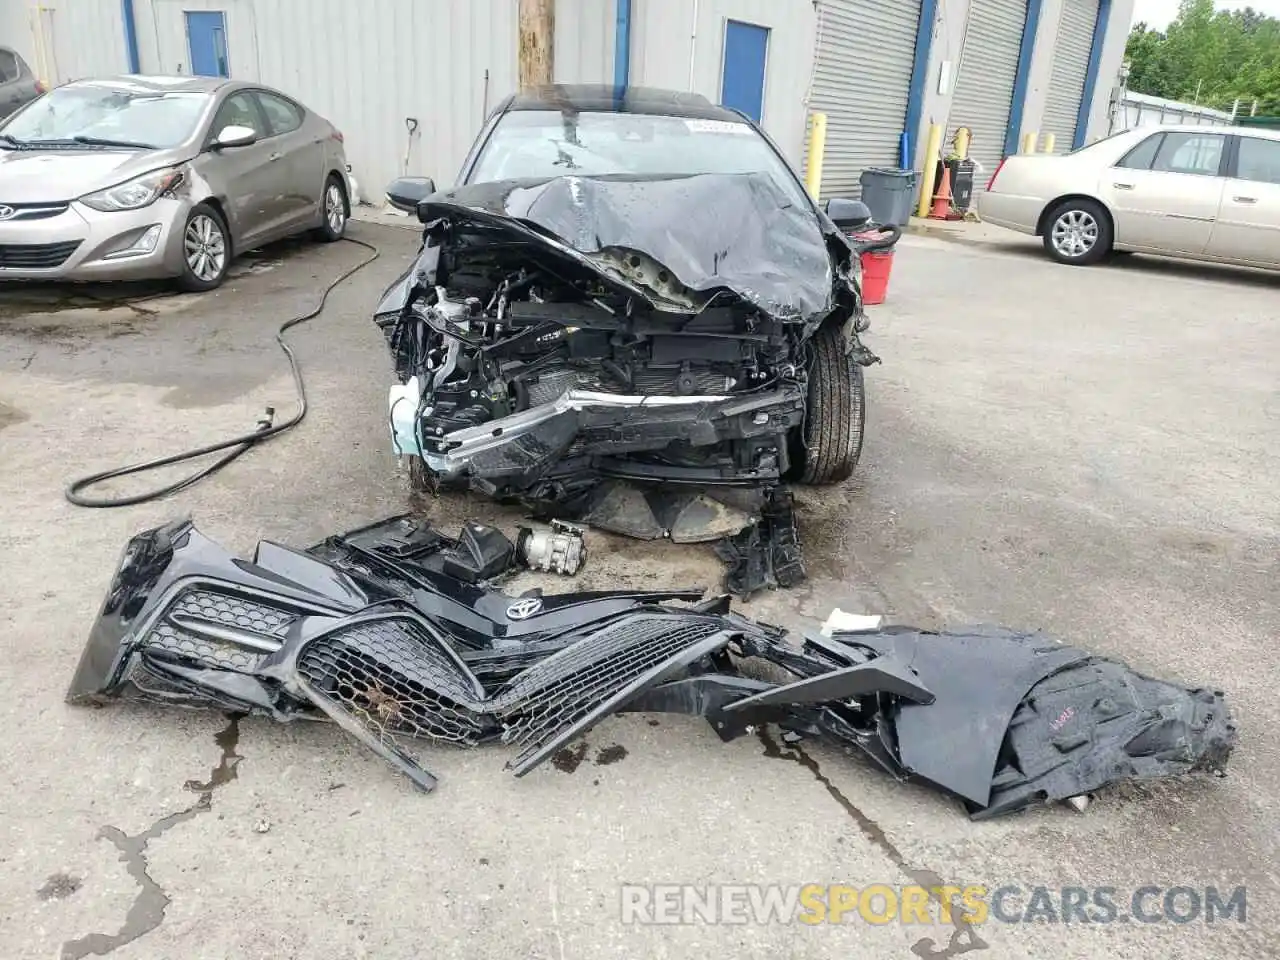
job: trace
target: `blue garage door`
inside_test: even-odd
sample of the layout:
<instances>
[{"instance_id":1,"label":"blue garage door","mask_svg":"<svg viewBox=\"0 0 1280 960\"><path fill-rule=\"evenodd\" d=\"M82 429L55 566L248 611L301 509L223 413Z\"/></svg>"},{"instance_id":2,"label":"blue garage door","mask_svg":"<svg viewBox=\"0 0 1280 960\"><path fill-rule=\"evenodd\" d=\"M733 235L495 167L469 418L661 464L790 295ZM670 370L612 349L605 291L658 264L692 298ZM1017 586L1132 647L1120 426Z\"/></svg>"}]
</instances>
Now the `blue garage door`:
<instances>
[{"instance_id":1,"label":"blue garage door","mask_svg":"<svg viewBox=\"0 0 1280 960\"><path fill-rule=\"evenodd\" d=\"M224 12L219 11L205 12L185 11L186 27L192 74L200 76L229 77L229 66Z\"/></svg>"},{"instance_id":2,"label":"blue garage door","mask_svg":"<svg viewBox=\"0 0 1280 960\"><path fill-rule=\"evenodd\" d=\"M726 25L723 60L721 104L741 111L758 122L762 120L769 28L729 19Z\"/></svg>"}]
</instances>

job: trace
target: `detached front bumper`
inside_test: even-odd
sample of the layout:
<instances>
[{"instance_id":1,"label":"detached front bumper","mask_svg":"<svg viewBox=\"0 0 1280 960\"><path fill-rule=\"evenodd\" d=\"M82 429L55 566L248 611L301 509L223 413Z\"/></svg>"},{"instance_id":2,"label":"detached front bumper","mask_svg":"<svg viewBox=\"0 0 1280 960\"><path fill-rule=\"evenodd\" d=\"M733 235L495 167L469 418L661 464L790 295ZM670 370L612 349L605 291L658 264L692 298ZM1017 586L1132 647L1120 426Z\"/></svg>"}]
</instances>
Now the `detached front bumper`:
<instances>
[{"instance_id":1,"label":"detached front bumper","mask_svg":"<svg viewBox=\"0 0 1280 960\"><path fill-rule=\"evenodd\" d=\"M1117 782L1223 769L1238 737L1221 691L1162 682L1042 636L991 628L934 633L902 626L800 638L732 612L725 596L699 600L699 591L570 593L511 597L487 582L509 563L515 547L500 532L469 521L456 540L415 519L398 517L332 538L303 552L264 540L251 559L238 559L182 521L138 535L125 551L67 696L75 704L127 697L264 715L279 720L329 718L425 791L436 785L422 759L433 743L465 747L500 741L518 750L507 767L521 777L613 712L660 711L704 716L723 740L736 738L769 723L861 751L895 778L925 781L961 799L974 817L994 816L1050 800L1078 797ZM757 679L766 663L790 679L779 684Z\"/></svg>"},{"instance_id":2,"label":"detached front bumper","mask_svg":"<svg viewBox=\"0 0 1280 960\"><path fill-rule=\"evenodd\" d=\"M92 209L78 202L18 207L15 217L0 222L0 280L72 280L77 281L159 279L180 275L182 268L182 231L189 208L187 201L165 197L139 210L106 213Z\"/></svg>"}]
</instances>

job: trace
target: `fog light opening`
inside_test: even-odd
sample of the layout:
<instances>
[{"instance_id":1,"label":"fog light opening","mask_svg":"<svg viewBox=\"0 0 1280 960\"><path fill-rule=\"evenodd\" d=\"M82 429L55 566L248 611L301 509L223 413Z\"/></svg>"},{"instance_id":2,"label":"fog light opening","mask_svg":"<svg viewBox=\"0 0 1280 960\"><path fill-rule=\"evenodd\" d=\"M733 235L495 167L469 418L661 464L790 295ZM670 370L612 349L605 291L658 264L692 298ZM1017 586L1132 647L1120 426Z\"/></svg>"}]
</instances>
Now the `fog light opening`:
<instances>
[{"instance_id":1,"label":"fog light opening","mask_svg":"<svg viewBox=\"0 0 1280 960\"><path fill-rule=\"evenodd\" d=\"M155 224L143 231L128 247L107 254L101 259L108 260L145 255L154 252L158 244L161 232L161 225Z\"/></svg>"}]
</instances>

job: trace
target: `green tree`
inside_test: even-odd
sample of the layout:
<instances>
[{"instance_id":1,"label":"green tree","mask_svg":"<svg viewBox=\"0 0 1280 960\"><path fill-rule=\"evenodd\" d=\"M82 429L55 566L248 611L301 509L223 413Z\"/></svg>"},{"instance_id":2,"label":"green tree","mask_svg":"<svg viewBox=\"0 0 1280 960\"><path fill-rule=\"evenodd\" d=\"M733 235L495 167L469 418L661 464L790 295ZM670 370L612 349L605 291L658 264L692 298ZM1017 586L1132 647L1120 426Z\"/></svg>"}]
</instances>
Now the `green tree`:
<instances>
[{"instance_id":1,"label":"green tree","mask_svg":"<svg viewBox=\"0 0 1280 960\"><path fill-rule=\"evenodd\" d=\"M1127 40L1126 57L1130 63L1129 88L1135 91L1176 100L1190 101L1229 110L1237 97L1245 110L1257 99L1260 113L1280 113L1280 21L1248 7L1233 11L1215 11L1213 0L1182 0L1177 16L1163 33L1144 23L1135 24Z\"/></svg>"}]
</instances>

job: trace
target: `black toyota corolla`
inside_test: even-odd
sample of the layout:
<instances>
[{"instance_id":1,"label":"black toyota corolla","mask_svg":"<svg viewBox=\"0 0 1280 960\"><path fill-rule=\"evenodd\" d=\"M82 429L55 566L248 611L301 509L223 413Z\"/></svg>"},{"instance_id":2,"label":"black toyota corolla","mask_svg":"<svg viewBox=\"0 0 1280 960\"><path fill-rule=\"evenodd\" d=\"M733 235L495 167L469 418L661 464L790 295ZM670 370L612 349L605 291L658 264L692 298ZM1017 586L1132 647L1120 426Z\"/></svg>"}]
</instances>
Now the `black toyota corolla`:
<instances>
[{"instance_id":1,"label":"black toyota corolla","mask_svg":"<svg viewBox=\"0 0 1280 960\"><path fill-rule=\"evenodd\" d=\"M860 203L835 200L820 210L771 140L750 119L693 94L634 88L555 86L509 98L490 115L450 191L418 177L394 182L387 190L391 204L415 212L425 227L418 261L386 292L374 319L387 335L400 383L392 388L390 417L397 452L408 458L415 487L462 487L527 505L539 513L647 539L717 540L747 531L758 543L794 538L783 483L836 484L851 475L860 455L864 422L863 367L878 361L859 339L865 328L858 256L845 234L868 216ZM802 576L797 549L792 570L784 557L762 579L780 582Z\"/></svg>"}]
</instances>

